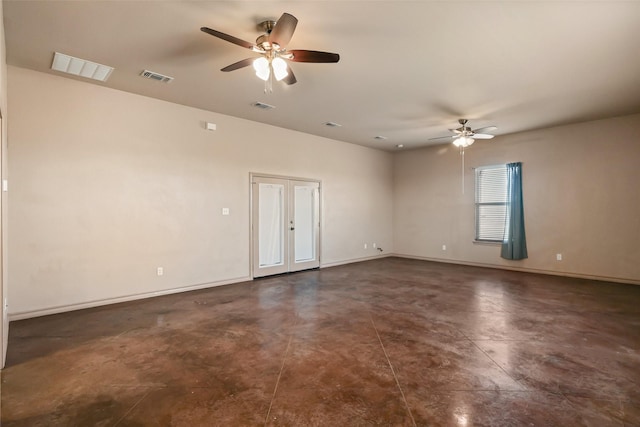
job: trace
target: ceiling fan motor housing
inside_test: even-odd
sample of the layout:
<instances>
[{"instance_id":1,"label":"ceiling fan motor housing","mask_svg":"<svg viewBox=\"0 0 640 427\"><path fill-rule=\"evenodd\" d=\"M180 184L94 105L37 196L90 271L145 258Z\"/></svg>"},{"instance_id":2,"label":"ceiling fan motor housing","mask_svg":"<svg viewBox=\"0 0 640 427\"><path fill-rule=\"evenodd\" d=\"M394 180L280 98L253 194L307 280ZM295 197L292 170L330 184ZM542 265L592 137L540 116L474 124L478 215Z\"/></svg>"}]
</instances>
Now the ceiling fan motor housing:
<instances>
[{"instance_id":1,"label":"ceiling fan motor housing","mask_svg":"<svg viewBox=\"0 0 640 427\"><path fill-rule=\"evenodd\" d=\"M280 46L279 45L275 43L271 43L269 36L269 34L265 34L260 36L256 39L256 45L260 48L265 51L274 50L279 50Z\"/></svg>"},{"instance_id":2,"label":"ceiling fan motor housing","mask_svg":"<svg viewBox=\"0 0 640 427\"><path fill-rule=\"evenodd\" d=\"M270 34L275 26L276 25L276 21L272 20L266 20L257 24L257 26L258 30L263 31L268 34Z\"/></svg>"}]
</instances>

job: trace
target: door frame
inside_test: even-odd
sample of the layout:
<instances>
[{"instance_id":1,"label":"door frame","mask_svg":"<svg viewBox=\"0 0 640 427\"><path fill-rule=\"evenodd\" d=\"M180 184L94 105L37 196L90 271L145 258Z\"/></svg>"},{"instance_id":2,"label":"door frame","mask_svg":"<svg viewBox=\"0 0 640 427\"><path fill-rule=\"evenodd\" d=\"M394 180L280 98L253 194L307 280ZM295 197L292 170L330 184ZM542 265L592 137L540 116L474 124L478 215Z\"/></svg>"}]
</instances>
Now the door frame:
<instances>
[{"instance_id":1,"label":"door frame","mask_svg":"<svg viewBox=\"0 0 640 427\"><path fill-rule=\"evenodd\" d=\"M6 134L6 125L2 111L0 109L0 181L1 185L0 192L0 369L4 368L5 364L8 344L9 322L7 310L8 293L7 256L7 248L6 244L7 240L8 202L8 196L5 182L8 182L8 146Z\"/></svg>"},{"instance_id":2,"label":"door frame","mask_svg":"<svg viewBox=\"0 0 640 427\"><path fill-rule=\"evenodd\" d=\"M254 233L254 218L253 211L254 207L253 192L253 187L255 178L279 179L291 181L318 182L319 197L318 198L318 219L319 223L318 244L318 251L317 255L320 269L322 266L322 249L323 219L323 215L322 211L323 201L322 180L318 179L271 174L264 173L250 172L249 181L249 195L250 199L249 208L249 247L250 251L249 264L250 276L253 281L254 277L254 263L259 261L255 260Z\"/></svg>"}]
</instances>

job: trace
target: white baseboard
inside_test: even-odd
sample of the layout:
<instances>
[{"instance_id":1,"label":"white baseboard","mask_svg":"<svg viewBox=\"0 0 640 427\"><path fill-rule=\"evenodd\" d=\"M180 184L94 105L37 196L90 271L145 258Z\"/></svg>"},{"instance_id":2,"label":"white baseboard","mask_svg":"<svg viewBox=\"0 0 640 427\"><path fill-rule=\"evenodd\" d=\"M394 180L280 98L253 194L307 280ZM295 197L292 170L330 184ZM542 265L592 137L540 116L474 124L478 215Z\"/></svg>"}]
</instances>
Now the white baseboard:
<instances>
[{"instance_id":1,"label":"white baseboard","mask_svg":"<svg viewBox=\"0 0 640 427\"><path fill-rule=\"evenodd\" d=\"M359 258L355 258L346 260L324 263L321 264L320 268L327 268L332 267L349 264L353 263L366 261L394 256L396 255L389 253L378 255L372 256Z\"/></svg>"},{"instance_id":2,"label":"white baseboard","mask_svg":"<svg viewBox=\"0 0 640 427\"><path fill-rule=\"evenodd\" d=\"M24 311L13 313L8 313L8 320L13 321L84 309L113 304L184 292L220 286L254 280L249 276L237 278L164 290L105 299L75 304L64 305L42 309ZM640 280L564 272L552 271L540 269L516 267L456 260L425 257L395 253L387 253L379 255L324 263L319 268L326 268L390 257L395 257L469 266L542 274L565 277L569 277L627 284L640 285Z\"/></svg>"},{"instance_id":3,"label":"white baseboard","mask_svg":"<svg viewBox=\"0 0 640 427\"><path fill-rule=\"evenodd\" d=\"M164 290L104 299L74 304L69 304L33 310L29 310L18 312L8 313L8 321L14 321L66 312L132 301L154 297L220 286L254 280L251 276L247 276L227 280L194 285ZM385 254L368 257L358 258L323 264L319 268L323 268L382 258L390 256L392 254Z\"/></svg>"},{"instance_id":4,"label":"white baseboard","mask_svg":"<svg viewBox=\"0 0 640 427\"><path fill-rule=\"evenodd\" d=\"M396 254L398 253L390 255L396 257L453 264L505 270L548 275L586 279L627 284L640 285L640 280L615 277L592 275L568 272L562 272L549 270L530 268L514 267L502 265L491 264L471 262L457 260L434 258L402 254Z\"/></svg>"},{"instance_id":5,"label":"white baseboard","mask_svg":"<svg viewBox=\"0 0 640 427\"><path fill-rule=\"evenodd\" d=\"M8 317L9 321L21 320L25 319L78 310L119 303L149 298L159 296L185 292L238 283L252 280L251 277L242 277L227 280L194 285L164 290L104 299L74 304L64 305L42 309L32 310L13 313L8 313Z\"/></svg>"}]
</instances>

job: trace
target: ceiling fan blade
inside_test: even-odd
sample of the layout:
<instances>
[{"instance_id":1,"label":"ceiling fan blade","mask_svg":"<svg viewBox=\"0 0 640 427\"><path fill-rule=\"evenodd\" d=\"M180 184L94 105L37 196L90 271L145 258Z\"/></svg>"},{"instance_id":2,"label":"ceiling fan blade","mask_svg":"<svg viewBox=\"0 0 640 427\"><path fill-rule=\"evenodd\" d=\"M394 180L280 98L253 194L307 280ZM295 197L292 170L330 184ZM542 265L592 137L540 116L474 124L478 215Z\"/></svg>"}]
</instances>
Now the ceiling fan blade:
<instances>
[{"instance_id":1,"label":"ceiling fan blade","mask_svg":"<svg viewBox=\"0 0 640 427\"><path fill-rule=\"evenodd\" d=\"M455 135L453 136L444 136L432 138L427 139L430 141L445 140L451 140L451 139L456 137Z\"/></svg>"},{"instance_id":2,"label":"ceiling fan blade","mask_svg":"<svg viewBox=\"0 0 640 427\"><path fill-rule=\"evenodd\" d=\"M221 71L226 72L234 71L235 70L251 65L255 59L256 58L248 58L229 65L221 69Z\"/></svg>"},{"instance_id":3,"label":"ceiling fan blade","mask_svg":"<svg viewBox=\"0 0 640 427\"><path fill-rule=\"evenodd\" d=\"M291 50L287 52L292 53L293 57L289 60L296 62L321 63L337 63L340 58L339 54L326 52L307 50Z\"/></svg>"},{"instance_id":4,"label":"ceiling fan blade","mask_svg":"<svg viewBox=\"0 0 640 427\"><path fill-rule=\"evenodd\" d=\"M207 27L201 27L201 31L202 31L213 36L240 46L245 48L252 49L254 48L254 44L235 37Z\"/></svg>"},{"instance_id":5,"label":"ceiling fan blade","mask_svg":"<svg viewBox=\"0 0 640 427\"><path fill-rule=\"evenodd\" d=\"M494 135L486 134L482 134L474 133L471 137L471 138L476 139L490 139L494 138Z\"/></svg>"},{"instance_id":6,"label":"ceiling fan blade","mask_svg":"<svg viewBox=\"0 0 640 427\"><path fill-rule=\"evenodd\" d=\"M287 13L283 13L283 15L277 20L275 25L269 36L270 43L278 44L282 48L286 47L293 35L298 22L297 18L292 15Z\"/></svg>"},{"instance_id":7,"label":"ceiling fan blade","mask_svg":"<svg viewBox=\"0 0 640 427\"><path fill-rule=\"evenodd\" d=\"M288 67L288 75L282 80L285 84L290 85L294 84L298 81L297 80L291 68L292 67Z\"/></svg>"},{"instance_id":8,"label":"ceiling fan blade","mask_svg":"<svg viewBox=\"0 0 640 427\"><path fill-rule=\"evenodd\" d=\"M495 126L486 126L488 127L484 127L476 129L473 130L474 133L480 133L489 132L497 130L497 127Z\"/></svg>"}]
</instances>

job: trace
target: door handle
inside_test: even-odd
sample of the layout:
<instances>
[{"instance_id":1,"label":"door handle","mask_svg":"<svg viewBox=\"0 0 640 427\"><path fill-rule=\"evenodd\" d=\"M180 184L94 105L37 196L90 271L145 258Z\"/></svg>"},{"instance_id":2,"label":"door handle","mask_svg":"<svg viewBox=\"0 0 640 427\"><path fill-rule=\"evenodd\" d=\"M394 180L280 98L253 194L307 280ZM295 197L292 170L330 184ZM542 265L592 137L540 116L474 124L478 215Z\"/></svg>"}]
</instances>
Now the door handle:
<instances>
[{"instance_id":1,"label":"door handle","mask_svg":"<svg viewBox=\"0 0 640 427\"><path fill-rule=\"evenodd\" d=\"M290 230L293 231L296 229L294 227L290 227Z\"/></svg>"}]
</instances>

